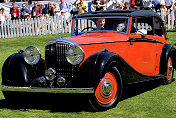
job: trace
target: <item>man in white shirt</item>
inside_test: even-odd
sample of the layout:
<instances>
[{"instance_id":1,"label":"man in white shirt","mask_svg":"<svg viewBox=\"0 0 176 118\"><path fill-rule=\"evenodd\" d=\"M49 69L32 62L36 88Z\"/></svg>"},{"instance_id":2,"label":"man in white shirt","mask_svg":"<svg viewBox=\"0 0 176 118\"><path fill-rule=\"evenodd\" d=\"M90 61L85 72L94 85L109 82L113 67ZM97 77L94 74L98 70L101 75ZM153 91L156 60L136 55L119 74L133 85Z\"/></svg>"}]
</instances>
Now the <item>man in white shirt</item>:
<instances>
[{"instance_id":1,"label":"man in white shirt","mask_svg":"<svg viewBox=\"0 0 176 118\"><path fill-rule=\"evenodd\" d=\"M130 0L106 0L106 9L109 10L113 10L118 9L117 7L121 6L119 5L126 3L124 2L128 2L129 4Z\"/></svg>"},{"instance_id":2,"label":"man in white shirt","mask_svg":"<svg viewBox=\"0 0 176 118\"><path fill-rule=\"evenodd\" d=\"M27 9L30 10L30 14L32 10L33 6L34 8L34 3L33 5L31 0L29 0L27 5Z\"/></svg>"},{"instance_id":3,"label":"man in white shirt","mask_svg":"<svg viewBox=\"0 0 176 118\"><path fill-rule=\"evenodd\" d=\"M6 21L7 17L7 16L4 11L5 11L3 7L2 9L1 7L0 12L1 10L0 15L0 21L2 24Z\"/></svg>"},{"instance_id":4,"label":"man in white shirt","mask_svg":"<svg viewBox=\"0 0 176 118\"><path fill-rule=\"evenodd\" d=\"M66 11L64 12L69 12L69 7L68 3L63 0L59 0L62 2L59 4L60 10Z\"/></svg>"},{"instance_id":5,"label":"man in white shirt","mask_svg":"<svg viewBox=\"0 0 176 118\"><path fill-rule=\"evenodd\" d=\"M144 8L146 8L151 9L152 7L152 1L154 0L143 0L144 4Z\"/></svg>"},{"instance_id":6,"label":"man in white shirt","mask_svg":"<svg viewBox=\"0 0 176 118\"><path fill-rule=\"evenodd\" d=\"M115 10L117 8L117 4L118 4L117 0L106 0L106 10Z\"/></svg>"},{"instance_id":7,"label":"man in white shirt","mask_svg":"<svg viewBox=\"0 0 176 118\"><path fill-rule=\"evenodd\" d=\"M165 0L167 9L170 9L172 12L175 2L175 0Z\"/></svg>"}]
</instances>

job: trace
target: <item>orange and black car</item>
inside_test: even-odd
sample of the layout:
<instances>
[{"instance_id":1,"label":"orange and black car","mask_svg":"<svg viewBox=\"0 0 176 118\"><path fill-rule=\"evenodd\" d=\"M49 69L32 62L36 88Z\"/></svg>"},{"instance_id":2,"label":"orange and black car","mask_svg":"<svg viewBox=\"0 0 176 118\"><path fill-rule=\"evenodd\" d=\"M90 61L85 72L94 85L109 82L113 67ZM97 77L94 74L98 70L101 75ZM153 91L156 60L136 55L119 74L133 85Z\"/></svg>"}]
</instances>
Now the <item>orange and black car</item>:
<instances>
[{"instance_id":1,"label":"orange and black car","mask_svg":"<svg viewBox=\"0 0 176 118\"><path fill-rule=\"evenodd\" d=\"M72 30L71 37L57 38L50 41L45 44L45 59L42 59L40 51L36 46L32 45L23 50L21 50L14 54L8 57L3 66L2 71L2 91L7 99L15 96L11 93L23 93L28 92L38 93L36 92L45 93L91 93L89 100L92 106L97 110L106 110L117 105L124 91L123 88L130 84L157 79L161 79L165 85L173 81L173 73L176 66L175 58L176 54L175 48L171 45L167 44L165 27L161 17L155 12L147 10L118 10L116 11L100 11L81 14L73 17L72 22Z\"/></svg>"}]
</instances>

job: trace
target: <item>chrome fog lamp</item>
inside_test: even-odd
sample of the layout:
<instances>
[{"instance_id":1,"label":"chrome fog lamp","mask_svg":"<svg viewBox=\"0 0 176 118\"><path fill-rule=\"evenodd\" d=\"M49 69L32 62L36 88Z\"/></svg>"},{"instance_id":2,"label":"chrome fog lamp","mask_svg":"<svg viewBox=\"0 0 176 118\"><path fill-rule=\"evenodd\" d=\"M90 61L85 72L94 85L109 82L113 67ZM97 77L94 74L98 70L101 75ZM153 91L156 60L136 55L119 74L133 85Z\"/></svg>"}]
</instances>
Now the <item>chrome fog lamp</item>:
<instances>
[{"instance_id":1,"label":"chrome fog lamp","mask_svg":"<svg viewBox=\"0 0 176 118\"><path fill-rule=\"evenodd\" d=\"M56 77L56 75L55 77L56 71L54 69L50 68L47 70L45 70L45 73L46 79L51 81L52 80Z\"/></svg>"},{"instance_id":2,"label":"chrome fog lamp","mask_svg":"<svg viewBox=\"0 0 176 118\"><path fill-rule=\"evenodd\" d=\"M79 64L83 61L84 57L84 52L82 48L78 46L71 46L71 48L70 46L66 52L66 57L67 61L73 65L75 65Z\"/></svg>"},{"instance_id":3,"label":"chrome fog lamp","mask_svg":"<svg viewBox=\"0 0 176 118\"><path fill-rule=\"evenodd\" d=\"M27 63L31 65L34 65L38 63L41 57L41 53L39 49L37 47L33 45L32 45L28 47L27 47L24 52L23 55L24 55L24 59L26 62Z\"/></svg>"}]
</instances>

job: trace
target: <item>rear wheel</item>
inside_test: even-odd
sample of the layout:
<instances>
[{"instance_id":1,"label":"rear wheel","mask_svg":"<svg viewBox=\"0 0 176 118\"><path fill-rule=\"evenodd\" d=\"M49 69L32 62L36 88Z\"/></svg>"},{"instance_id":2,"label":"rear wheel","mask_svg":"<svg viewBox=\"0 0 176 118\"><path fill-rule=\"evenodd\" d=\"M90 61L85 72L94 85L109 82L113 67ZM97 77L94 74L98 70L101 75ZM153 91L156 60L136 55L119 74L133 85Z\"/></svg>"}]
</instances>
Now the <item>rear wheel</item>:
<instances>
[{"instance_id":1,"label":"rear wheel","mask_svg":"<svg viewBox=\"0 0 176 118\"><path fill-rule=\"evenodd\" d=\"M90 102L93 108L97 111L103 111L113 107L116 106L120 99L122 91L122 82L120 74L117 68L115 67L110 67L106 73L105 73L103 78L102 78L94 89L95 89L94 93L90 100Z\"/></svg>"},{"instance_id":2,"label":"rear wheel","mask_svg":"<svg viewBox=\"0 0 176 118\"><path fill-rule=\"evenodd\" d=\"M164 79L165 84L170 84L173 80L174 70L172 61L171 57L169 57L167 63L166 77Z\"/></svg>"}]
</instances>

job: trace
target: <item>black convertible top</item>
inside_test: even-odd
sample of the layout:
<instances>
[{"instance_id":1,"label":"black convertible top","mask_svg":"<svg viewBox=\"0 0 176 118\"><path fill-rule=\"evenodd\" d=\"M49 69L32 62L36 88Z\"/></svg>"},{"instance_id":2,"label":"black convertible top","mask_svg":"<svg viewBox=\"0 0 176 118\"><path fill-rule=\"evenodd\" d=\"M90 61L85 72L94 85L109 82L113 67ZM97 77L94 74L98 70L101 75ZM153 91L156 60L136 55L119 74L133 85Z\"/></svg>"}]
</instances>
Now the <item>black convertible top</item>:
<instances>
[{"instance_id":1,"label":"black convertible top","mask_svg":"<svg viewBox=\"0 0 176 118\"><path fill-rule=\"evenodd\" d=\"M155 16L160 17L159 14L158 14L155 12L151 10L106 10L102 11L88 12L74 16L74 18L90 17L96 17L111 16L129 16L127 17L134 16Z\"/></svg>"}]
</instances>

